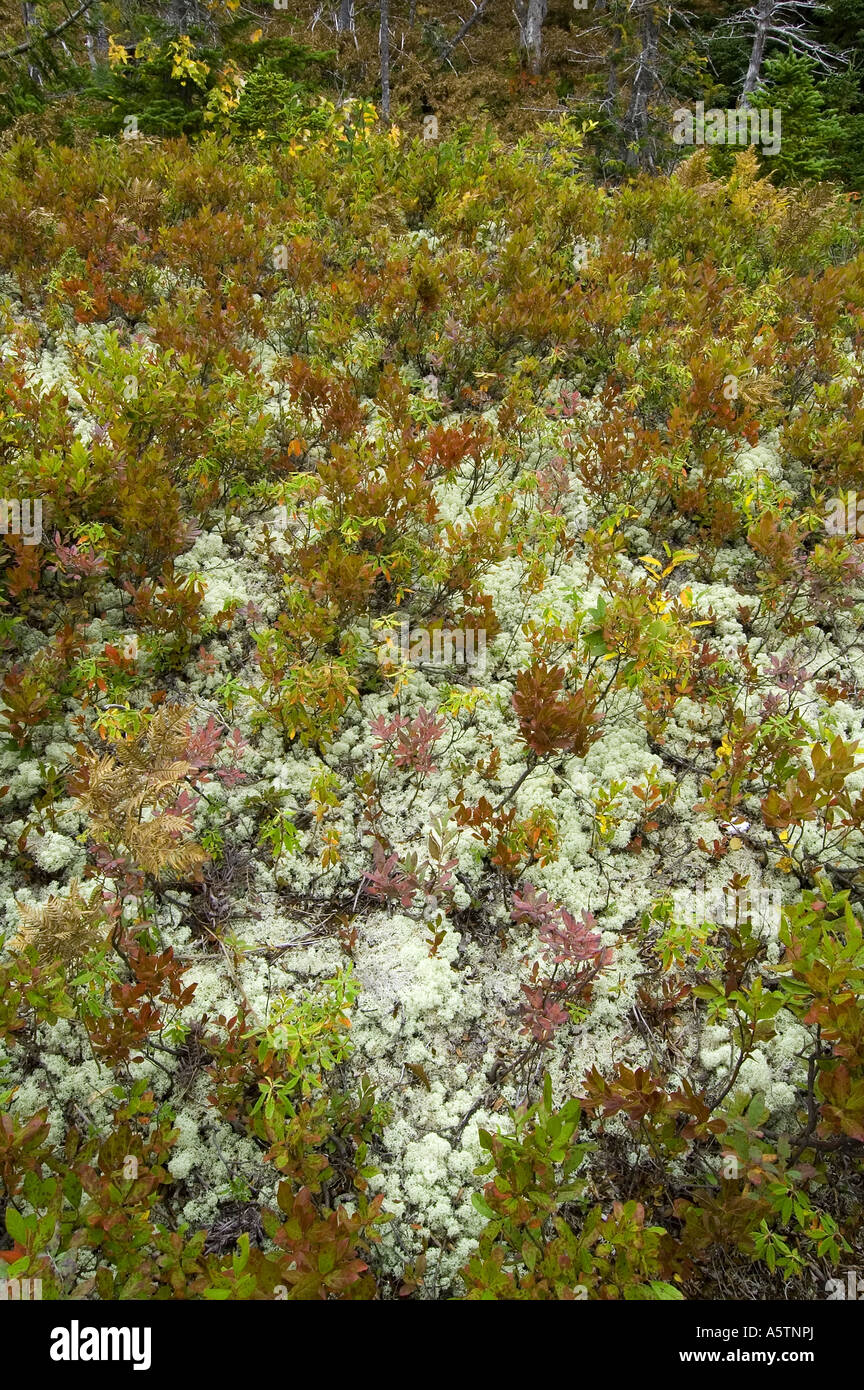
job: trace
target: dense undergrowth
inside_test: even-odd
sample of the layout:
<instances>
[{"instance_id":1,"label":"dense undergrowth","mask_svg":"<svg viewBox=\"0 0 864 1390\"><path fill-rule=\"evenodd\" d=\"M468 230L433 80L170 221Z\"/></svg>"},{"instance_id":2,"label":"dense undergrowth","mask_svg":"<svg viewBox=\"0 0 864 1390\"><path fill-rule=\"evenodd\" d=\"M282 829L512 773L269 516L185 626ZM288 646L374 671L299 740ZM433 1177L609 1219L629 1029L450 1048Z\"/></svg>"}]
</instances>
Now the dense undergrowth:
<instances>
[{"instance_id":1,"label":"dense undergrowth","mask_svg":"<svg viewBox=\"0 0 864 1390\"><path fill-rule=\"evenodd\" d=\"M669 178L643 178L612 192L582 178L582 132L545 126L513 150L466 135L436 145L373 132L360 105L295 148L252 150L223 141L98 140L86 151L16 142L0 164L1 493L8 503L2 554L2 893L7 926L0 966L0 1184L8 1275L42 1278L45 1298L632 1298L815 1297L863 1253L860 1208L864 1149L862 568L855 523L862 472L864 284L859 213L831 190L773 187L748 150L719 181L700 152ZM434 666L431 638L482 633L486 661Z\"/></svg>"}]
</instances>

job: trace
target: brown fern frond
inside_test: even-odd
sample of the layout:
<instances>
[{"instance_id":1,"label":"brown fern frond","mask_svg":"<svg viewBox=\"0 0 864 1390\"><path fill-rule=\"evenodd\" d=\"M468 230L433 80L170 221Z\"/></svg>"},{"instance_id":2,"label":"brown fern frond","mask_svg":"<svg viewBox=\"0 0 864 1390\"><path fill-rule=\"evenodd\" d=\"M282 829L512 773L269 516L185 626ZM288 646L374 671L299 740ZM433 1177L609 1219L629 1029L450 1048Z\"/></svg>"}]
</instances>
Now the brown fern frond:
<instances>
[{"instance_id":1,"label":"brown fern frond","mask_svg":"<svg viewBox=\"0 0 864 1390\"><path fill-rule=\"evenodd\" d=\"M195 872L207 859L207 853L196 843L183 843L178 837L181 831L189 829L179 817L164 815L134 827L130 830L126 848L130 857L140 871L157 877L166 869L181 875Z\"/></svg>"},{"instance_id":2,"label":"brown fern frond","mask_svg":"<svg viewBox=\"0 0 864 1390\"><path fill-rule=\"evenodd\" d=\"M34 943L41 959L45 964L60 959L66 967L79 963L88 952L106 941L111 930L98 889L94 889L88 898L81 893L79 880L72 879L68 897L52 896L38 906L18 902L21 923L18 933L9 943L12 949L24 949Z\"/></svg>"},{"instance_id":3,"label":"brown fern frond","mask_svg":"<svg viewBox=\"0 0 864 1390\"><path fill-rule=\"evenodd\" d=\"M116 856L128 858L138 871L158 878L165 870L176 875L197 877L208 856L200 846L185 839L191 829L187 819L170 811L188 779L201 774L199 768L189 760L188 749L191 732L190 711L181 705L161 706L137 733L128 735L113 745L108 755L82 749L77 770L70 781L70 790L88 816L90 832Z\"/></svg>"}]
</instances>

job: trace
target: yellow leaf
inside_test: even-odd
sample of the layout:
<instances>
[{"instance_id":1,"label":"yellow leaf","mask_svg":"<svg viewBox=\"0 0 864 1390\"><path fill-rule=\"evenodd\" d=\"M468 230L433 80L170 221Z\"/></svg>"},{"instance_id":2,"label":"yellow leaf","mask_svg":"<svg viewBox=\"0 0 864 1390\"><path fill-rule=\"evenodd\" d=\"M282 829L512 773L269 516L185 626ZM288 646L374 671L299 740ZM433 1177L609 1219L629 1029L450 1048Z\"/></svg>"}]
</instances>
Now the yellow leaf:
<instances>
[{"instance_id":1,"label":"yellow leaf","mask_svg":"<svg viewBox=\"0 0 864 1390\"><path fill-rule=\"evenodd\" d=\"M109 64L111 67L122 66L128 63L128 54L125 47L117 43L113 35L108 35L108 50Z\"/></svg>"}]
</instances>

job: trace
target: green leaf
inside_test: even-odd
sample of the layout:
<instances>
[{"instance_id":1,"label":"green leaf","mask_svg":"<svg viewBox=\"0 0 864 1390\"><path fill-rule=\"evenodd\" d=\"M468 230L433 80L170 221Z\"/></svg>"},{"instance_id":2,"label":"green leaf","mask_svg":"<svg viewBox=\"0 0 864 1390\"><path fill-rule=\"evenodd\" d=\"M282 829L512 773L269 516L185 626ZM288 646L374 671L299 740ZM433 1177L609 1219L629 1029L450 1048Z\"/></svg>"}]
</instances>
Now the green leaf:
<instances>
[{"instance_id":1,"label":"green leaf","mask_svg":"<svg viewBox=\"0 0 864 1390\"><path fill-rule=\"evenodd\" d=\"M18 1244L26 1245L28 1236L28 1227L23 1216L12 1206L8 1206L6 1212L5 1217L7 1232Z\"/></svg>"},{"instance_id":2,"label":"green leaf","mask_svg":"<svg viewBox=\"0 0 864 1390\"><path fill-rule=\"evenodd\" d=\"M472 1204L479 1213L487 1219L493 1219L495 1214L481 1193L475 1192L472 1196Z\"/></svg>"},{"instance_id":3,"label":"green leaf","mask_svg":"<svg viewBox=\"0 0 864 1390\"><path fill-rule=\"evenodd\" d=\"M671 1284L661 1281L652 1280L648 1283L656 1299L663 1301L684 1301L684 1295L678 1288Z\"/></svg>"}]
</instances>

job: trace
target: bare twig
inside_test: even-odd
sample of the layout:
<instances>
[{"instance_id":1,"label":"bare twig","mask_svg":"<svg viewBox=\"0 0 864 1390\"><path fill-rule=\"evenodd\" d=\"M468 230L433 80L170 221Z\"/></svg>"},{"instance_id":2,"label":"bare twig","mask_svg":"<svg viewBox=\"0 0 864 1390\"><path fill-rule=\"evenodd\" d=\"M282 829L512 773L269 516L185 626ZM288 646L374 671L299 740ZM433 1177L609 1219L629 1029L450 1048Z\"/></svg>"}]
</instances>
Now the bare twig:
<instances>
[{"instance_id":1,"label":"bare twig","mask_svg":"<svg viewBox=\"0 0 864 1390\"><path fill-rule=\"evenodd\" d=\"M464 39L468 33L484 14L490 0L480 0L469 17L463 22L453 39L445 46L440 55L440 61L442 65L448 62L453 51Z\"/></svg>"},{"instance_id":2,"label":"bare twig","mask_svg":"<svg viewBox=\"0 0 864 1390\"><path fill-rule=\"evenodd\" d=\"M95 0L84 0L77 10L61 23L51 30L40 33L34 38L6 51L0 52L0 60L8 60L27 52L34 48L39 42L56 37L68 28L88 10Z\"/></svg>"}]
</instances>

